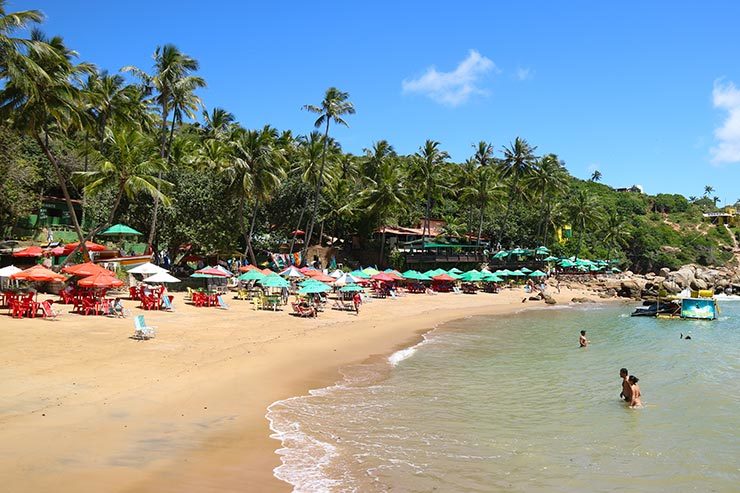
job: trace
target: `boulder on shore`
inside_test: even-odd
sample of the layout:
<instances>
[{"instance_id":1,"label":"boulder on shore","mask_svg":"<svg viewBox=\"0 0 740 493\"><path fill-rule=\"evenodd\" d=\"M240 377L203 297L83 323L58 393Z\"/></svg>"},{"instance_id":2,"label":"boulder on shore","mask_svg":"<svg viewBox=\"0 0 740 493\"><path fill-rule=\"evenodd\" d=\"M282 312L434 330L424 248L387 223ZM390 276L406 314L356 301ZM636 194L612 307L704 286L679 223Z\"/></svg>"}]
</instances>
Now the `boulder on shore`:
<instances>
[{"instance_id":1,"label":"boulder on shore","mask_svg":"<svg viewBox=\"0 0 740 493\"><path fill-rule=\"evenodd\" d=\"M573 303L595 303L595 301L589 298L585 297L575 297L571 299L572 304Z\"/></svg>"},{"instance_id":2,"label":"boulder on shore","mask_svg":"<svg viewBox=\"0 0 740 493\"><path fill-rule=\"evenodd\" d=\"M554 305L557 303L555 299L552 297L548 295L545 295L544 298L546 304L550 305Z\"/></svg>"}]
</instances>

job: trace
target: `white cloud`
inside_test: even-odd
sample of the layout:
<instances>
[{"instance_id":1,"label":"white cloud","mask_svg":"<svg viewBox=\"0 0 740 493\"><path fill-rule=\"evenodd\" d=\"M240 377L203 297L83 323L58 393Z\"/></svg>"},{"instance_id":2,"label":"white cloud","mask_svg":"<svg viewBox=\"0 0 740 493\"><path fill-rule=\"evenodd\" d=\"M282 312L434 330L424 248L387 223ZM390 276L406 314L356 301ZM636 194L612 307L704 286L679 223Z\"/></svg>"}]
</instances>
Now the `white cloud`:
<instances>
[{"instance_id":1,"label":"white cloud","mask_svg":"<svg viewBox=\"0 0 740 493\"><path fill-rule=\"evenodd\" d=\"M532 78L534 74L532 70L528 68L524 68L518 67L515 72L515 76L518 80L522 81L531 79Z\"/></svg>"},{"instance_id":2,"label":"white cloud","mask_svg":"<svg viewBox=\"0 0 740 493\"><path fill-rule=\"evenodd\" d=\"M439 103L451 106L457 106L467 101L471 95L478 94L484 95L488 93L478 85L483 76L496 68L493 61L474 50L470 50L468 56L451 72L439 72L432 66L422 75L415 79L407 79L402 81L402 86L404 93L417 93L425 95Z\"/></svg>"},{"instance_id":3,"label":"white cloud","mask_svg":"<svg viewBox=\"0 0 740 493\"><path fill-rule=\"evenodd\" d=\"M714 107L727 111L727 115L724 121L720 127L715 129L714 133L716 145L710 149L713 163L729 163L740 162L740 92L732 82L723 83L721 80L717 80L714 84L712 95Z\"/></svg>"}]
</instances>

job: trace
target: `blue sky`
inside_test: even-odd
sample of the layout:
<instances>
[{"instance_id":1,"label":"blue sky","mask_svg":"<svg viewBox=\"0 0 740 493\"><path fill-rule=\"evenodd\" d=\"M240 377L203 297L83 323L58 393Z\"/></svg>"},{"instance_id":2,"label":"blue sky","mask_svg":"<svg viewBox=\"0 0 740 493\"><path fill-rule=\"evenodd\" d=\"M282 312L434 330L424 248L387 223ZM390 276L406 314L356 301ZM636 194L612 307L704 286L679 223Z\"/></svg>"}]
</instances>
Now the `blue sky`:
<instances>
[{"instance_id":1,"label":"blue sky","mask_svg":"<svg viewBox=\"0 0 740 493\"><path fill-rule=\"evenodd\" d=\"M349 118L350 127L334 133L347 151L359 153L378 139L386 139L401 153L412 153L428 138L438 140L457 162L471 155L473 142L491 140L497 149L521 135L544 153L557 153L575 176L588 177L595 168L602 172L604 182L616 187L640 184L650 193L665 192L701 195L704 185L713 185L722 200L740 200L740 90L740 65L738 61L740 2L639 2L549 1L491 2L375 1L289 2L130 0L125 2L10 0L9 11L38 7L48 16L43 28L48 34L61 34L83 59L113 71L129 63L149 70L155 46L169 42L198 59L209 87L200 94L209 108L221 106L234 113L245 127L258 127L266 123L301 134L312 130L313 115L301 110L302 104L319 102L326 88L333 85L349 93L358 113Z\"/></svg>"}]
</instances>

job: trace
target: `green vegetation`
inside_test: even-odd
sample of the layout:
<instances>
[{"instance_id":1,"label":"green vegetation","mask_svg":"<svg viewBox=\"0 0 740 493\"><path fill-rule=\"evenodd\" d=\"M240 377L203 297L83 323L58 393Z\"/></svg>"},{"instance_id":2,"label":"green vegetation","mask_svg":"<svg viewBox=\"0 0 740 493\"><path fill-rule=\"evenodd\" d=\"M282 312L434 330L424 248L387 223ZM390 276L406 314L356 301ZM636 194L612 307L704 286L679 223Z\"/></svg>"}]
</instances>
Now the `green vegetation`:
<instances>
[{"instance_id":1,"label":"green vegetation","mask_svg":"<svg viewBox=\"0 0 740 493\"><path fill-rule=\"evenodd\" d=\"M0 0L0 229L5 236L38 207L41 195L64 196L75 233L81 241L117 221L147 233L151 247L176 253L187 242L200 252L245 253L253 263L262 259L265 251L296 250L299 228L312 244L330 241L349 252L359 241L360 250L371 251L380 264L402 268L403 256L386 248L385 233L373 234L382 225L420 226L428 233L431 219L444 219L446 234L465 236L471 241L505 247L546 245L559 255L620 259L623 266L643 271L689 263L722 264L730 258L731 232L702 222L702 212L717 210L712 186L705 186L701 196L688 198L673 194L645 195L638 190L618 191L601 182L604 176L596 170L588 181L573 178L556 154L540 152L522 137L497 147L487 141L475 144L467 162L453 163L441 142L426 140L413 155L399 155L385 139L374 143L360 156L345 153L329 133L333 125L348 125L355 110L348 93L329 87L320 104L303 108L318 115L314 131L301 136L267 126L256 129L244 129L225 108L206 110L196 91L207 83L197 75L198 62L171 44L155 48L153 72L126 66L116 75L79 62L60 37L47 38L35 29L30 37L16 37L42 20L39 12L6 13L4 0ZM85 232L71 204L74 199L84 200ZM567 225L573 228L574 238L559 244L556 231Z\"/></svg>"}]
</instances>

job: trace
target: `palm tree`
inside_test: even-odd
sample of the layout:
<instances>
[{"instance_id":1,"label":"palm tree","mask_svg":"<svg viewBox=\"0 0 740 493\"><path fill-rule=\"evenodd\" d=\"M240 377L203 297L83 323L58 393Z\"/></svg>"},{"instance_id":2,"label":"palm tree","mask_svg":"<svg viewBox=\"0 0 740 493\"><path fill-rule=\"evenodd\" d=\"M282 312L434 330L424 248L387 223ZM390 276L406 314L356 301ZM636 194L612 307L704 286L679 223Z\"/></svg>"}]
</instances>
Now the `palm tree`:
<instances>
[{"instance_id":1,"label":"palm tree","mask_svg":"<svg viewBox=\"0 0 740 493\"><path fill-rule=\"evenodd\" d=\"M183 111L189 111L195 101L193 91L206 85L205 81L200 77L191 74L199 69L198 61L183 53L175 46L171 44L156 47L153 55L154 63L154 75L150 75L135 66L126 66L122 70L133 74L140 78L147 92L157 91L154 101L160 109L161 122L160 135L160 156L163 160L168 158L173 136L174 127L177 117L173 118L168 140L168 120L170 112L179 112L181 118ZM155 239L159 203L158 196L155 196L152 218L148 240L150 249Z\"/></svg>"},{"instance_id":2,"label":"palm tree","mask_svg":"<svg viewBox=\"0 0 740 493\"><path fill-rule=\"evenodd\" d=\"M406 193L404 181L400 169L392 159L382 159L375 169L374 178L366 177L368 184L363 195L363 200L370 218L376 218L378 226L382 228L380 251L378 261L379 265L384 265L384 252L386 236L386 223L395 210L405 203Z\"/></svg>"},{"instance_id":3,"label":"palm tree","mask_svg":"<svg viewBox=\"0 0 740 493\"><path fill-rule=\"evenodd\" d=\"M12 36L17 31L22 31L29 29L31 25L42 22L44 17L40 11L32 10L13 12L6 12L6 0L0 0L0 79L4 79L10 74L25 73L28 78L41 78L48 82L49 76L37 63L37 59L51 56L52 57L59 56L47 44L29 39Z\"/></svg>"},{"instance_id":4,"label":"palm tree","mask_svg":"<svg viewBox=\"0 0 740 493\"><path fill-rule=\"evenodd\" d=\"M584 189L579 189L571 198L567 206L568 214L575 228L578 235L577 245L575 255L575 260L577 260L581 249L584 232L586 228L596 223L601 217L597 201Z\"/></svg>"},{"instance_id":5,"label":"palm tree","mask_svg":"<svg viewBox=\"0 0 740 493\"><path fill-rule=\"evenodd\" d=\"M519 182L531 174L534 168L534 163L535 159L534 152L537 147L533 147L524 139L517 137L513 143L503 149L504 159L499 164L499 170L501 178L507 181L509 186L508 201L504 217L499 232L497 240L497 245L501 244L504 232L512 206L518 198L520 191Z\"/></svg>"},{"instance_id":6,"label":"palm tree","mask_svg":"<svg viewBox=\"0 0 740 493\"><path fill-rule=\"evenodd\" d=\"M533 167L531 175L524 179L526 186L535 192L540 198L540 204L541 220L538 225L538 234L542 233L542 245L547 246L547 238L553 201L566 189L568 182L568 175L564 166L555 154L548 154L537 161L536 166Z\"/></svg>"},{"instance_id":7,"label":"palm tree","mask_svg":"<svg viewBox=\"0 0 740 493\"><path fill-rule=\"evenodd\" d=\"M91 231L86 240L93 238L98 232L112 224L124 194L132 201L140 194L158 196L165 204L169 204L169 198L161 191L170 189L172 185L156 177L157 173L161 172L163 164L156 151L156 145L148 136L137 129L127 126L122 126L113 130L107 139L109 159L104 159L96 171L75 172L74 179L84 185L85 193L94 196L112 188L117 191L106 221Z\"/></svg>"},{"instance_id":8,"label":"palm tree","mask_svg":"<svg viewBox=\"0 0 740 493\"><path fill-rule=\"evenodd\" d=\"M363 163L363 172L364 176L374 181L377 176L378 170L387 160L396 156L396 153L392 145L391 146L387 140L381 140L374 143L371 149L364 149L365 155L365 159Z\"/></svg>"},{"instance_id":9,"label":"palm tree","mask_svg":"<svg viewBox=\"0 0 740 493\"><path fill-rule=\"evenodd\" d=\"M602 175L602 174L599 170L595 170L592 174L590 178L590 181L594 182L598 182L601 181Z\"/></svg>"},{"instance_id":10,"label":"palm tree","mask_svg":"<svg viewBox=\"0 0 740 493\"><path fill-rule=\"evenodd\" d=\"M482 234L483 223L486 212L494 200L501 198L502 187L499 185L496 169L489 165L483 165L476 168L473 172L467 187L463 189L463 198L467 200L472 204L473 208L478 210L478 223L476 244L480 245Z\"/></svg>"},{"instance_id":11,"label":"palm tree","mask_svg":"<svg viewBox=\"0 0 740 493\"><path fill-rule=\"evenodd\" d=\"M313 207L311 222L306 235L302 255L303 262L305 262L306 255L311 239L318 211L320 196L321 185L325 166L327 149L329 142L329 129L331 120L340 125L349 126L342 117L345 115L350 115L356 113L353 104L348 100L349 94L341 91L334 87L330 87L326 92L323 100L320 106L310 105L305 105L303 108L309 111L320 115L314 123L315 128L325 127L324 136L324 147L322 155L322 161L315 187Z\"/></svg>"},{"instance_id":12,"label":"palm tree","mask_svg":"<svg viewBox=\"0 0 740 493\"><path fill-rule=\"evenodd\" d=\"M425 214L422 235L422 249L430 230L430 215L432 198L436 197L441 189L444 188L441 182L442 171L445 163L449 157L448 153L439 149L440 142L427 140L415 155L415 159L411 173L412 178L423 193L425 197Z\"/></svg>"},{"instance_id":13,"label":"palm tree","mask_svg":"<svg viewBox=\"0 0 740 493\"><path fill-rule=\"evenodd\" d=\"M38 31L33 31L31 40L35 47L45 45L43 49L27 49L25 53L22 48L9 54L7 50L15 45L4 44L3 48L13 61L15 68L33 66L42 71L45 76L40 76L34 71L12 70L0 71L0 80L5 84L0 91L0 118L10 122L12 127L34 139L42 150L55 171L73 226L85 255L87 251L83 241L84 237L67 187L66 179L52 145L52 135L63 135L67 132L82 128L82 119L80 90L73 83L79 81L80 77L93 72L93 66L83 63L75 65L72 60L78 55L64 45L62 38L58 37L47 39ZM0 25L8 22L7 16L2 18Z\"/></svg>"},{"instance_id":14,"label":"palm tree","mask_svg":"<svg viewBox=\"0 0 740 493\"><path fill-rule=\"evenodd\" d=\"M301 175L301 184L314 190L319 182L319 174L324 158L324 137L317 131L313 131L307 136L299 136L297 140L298 144L295 155L295 166L294 171ZM325 185L333 179L333 162L341 153L339 146L333 139L329 138L327 150L329 166L323 170L321 178L321 186ZM289 250L292 253L304 216L310 205L311 195L307 192L305 201L293 232Z\"/></svg>"},{"instance_id":15,"label":"palm tree","mask_svg":"<svg viewBox=\"0 0 740 493\"><path fill-rule=\"evenodd\" d=\"M704 196L707 197L712 194L715 190L711 185L705 185L704 188Z\"/></svg>"},{"instance_id":16,"label":"palm tree","mask_svg":"<svg viewBox=\"0 0 740 493\"><path fill-rule=\"evenodd\" d=\"M241 230L246 244L245 255L249 255L251 264L257 264L252 242L259 204L267 201L285 176L285 159L282 149L276 146L277 130L267 126L260 130L241 130L237 132L233 143L235 159L233 165L225 171L231 176L232 183L236 183L239 191L239 217ZM244 210L247 198L254 201L249 229L246 228Z\"/></svg>"},{"instance_id":17,"label":"palm tree","mask_svg":"<svg viewBox=\"0 0 740 493\"><path fill-rule=\"evenodd\" d=\"M202 116L204 121L204 135L206 139L213 139L222 137L231 125L235 123L235 118L233 114L222 108L216 107L209 113L205 108L202 112Z\"/></svg>"},{"instance_id":18,"label":"palm tree","mask_svg":"<svg viewBox=\"0 0 740 493\"><path fill-rule=\"evenodd\" d=\"M626 219L615 210L613 209L608 211L605 217L601 234L603 243L607 246L607 253L606 260L610 261L612 250L625 240L629 236L629 232L626 229Z\"/></svg>"}]
</instances>

